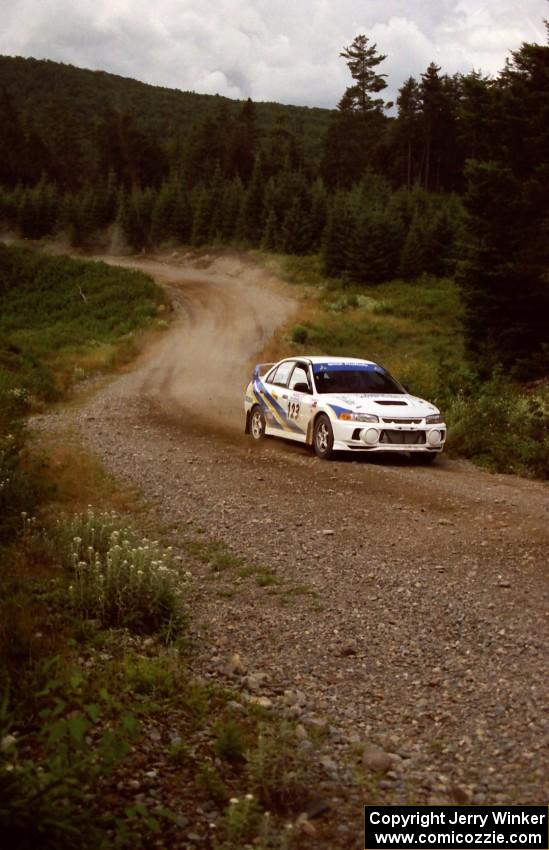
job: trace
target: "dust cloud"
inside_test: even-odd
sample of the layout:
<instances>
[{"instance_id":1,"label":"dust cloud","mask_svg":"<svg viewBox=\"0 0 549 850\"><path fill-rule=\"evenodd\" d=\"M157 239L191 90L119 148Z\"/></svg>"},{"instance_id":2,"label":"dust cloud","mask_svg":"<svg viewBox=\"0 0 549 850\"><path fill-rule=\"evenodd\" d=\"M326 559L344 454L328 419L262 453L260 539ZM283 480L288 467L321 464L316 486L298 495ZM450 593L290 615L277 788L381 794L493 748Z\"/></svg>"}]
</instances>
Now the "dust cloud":
<instances>
[{"instance_id":1,"label":"dust cloud","mask_svg":"<svg viewBox=\"0 0 549 850\"><path fill-rule=\"evenodd\" d=\"M153 401L163 413L186 416L215 426L242 431L244 422L243 401L245 388L250 379L252 367L275 330L288 321L296 309L296 303L287 287L267 272L235 256L226 256L174 259L125 258L108 256L95 257L108 263L140 270L150 275L167 291L176 313L176 318L161 339L139 360L126 385L127 391Z\"/></svg>"}]
</instances>

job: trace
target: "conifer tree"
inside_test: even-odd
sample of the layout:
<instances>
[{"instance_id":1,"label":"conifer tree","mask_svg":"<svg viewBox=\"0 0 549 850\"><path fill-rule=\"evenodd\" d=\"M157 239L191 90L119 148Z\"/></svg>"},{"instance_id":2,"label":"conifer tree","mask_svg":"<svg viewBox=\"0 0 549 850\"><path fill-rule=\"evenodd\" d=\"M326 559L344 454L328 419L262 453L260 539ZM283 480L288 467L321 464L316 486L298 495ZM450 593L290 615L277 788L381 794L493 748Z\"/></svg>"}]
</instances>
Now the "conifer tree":
<instances>
[{"instance_id":1,"label":"conifer tree","mask_svg":"<svg viewBox=\"0 0 549 850\"><path fill-rule=\"evenodd\" d=\"M228 171L230 176L238 176L246 186L252 176L257 149L259 134L257 123L256 109L252 100L248 97L234 123L230 140L228 157L229 161Z\"/></svg>"},{"instance_id":2,"label":"conifer tree","mask_svg":"<svg viewBox=\"0 0 549 850\"><path fill-rule=\"evenodd\" d=\"M0 184L9 187L15 187L19 182L29 183L26 165L24 159L26 143L24 130L19 115L12 98L4 87L0 85Z\"/></svg>"},{"instance_id":3,"label":"conifer tree","mask_svg":"<svg viewBox=\"0 0 549 850\"><path fill-rule=\"evenodd\" d=\"M142 248L150 247L151 243L151 238L152 220L155 197L155 190L150 186L134 192L134 201L136 208L137 218L139 222L140 232L139 247Z\"/></svg>"},{"instance_id":4,"label":"conifer tree","mask_svg":"<svg viewBox=\"0 0 549 850\"><path fill-rule=\"evenodd\" d=\"M282 170L298 171L302 163L302 156L294 132L290 129L287 115L281 113L276 119L265 139L262 146L262 165L264 178L267 179L272 176L277 176Z\"/></svg>"},{"instance_id":5,"label":"conifer tree","mask_svg":"<svg viewBox=\"0 0 549 850\"><path fill-rule=\"evenodd\" d=\"M425 224L419 208L416 208L403 246L399 264L398 272L403 278L410 279L420 276L426 269L426 245Z\"/></svg>"},{"instance_id":6,"label":"conifer tree","mask_svg":"<svg viewBox=\"0 0 549 850\"><path fill-rule=\"evenodd\" d=\"M164 241L172 235L172 220L174 205L174 196L172 183L168 181L163 183L159 190L155 194L151 218L150 237L153 245L158 246Z\"/></svg>"},{"instance_id":7,"label":"conifer tree","mask_svg":"<svg viewBox=\"0 0 549 850\"><path fill-rule=\"evenodd\" d=\"M499 364L518 377L532 379L549 371L549 347L547 343L547 316L549 312L549 288L547 278L549 263L549 122L549 45L524 44L513 55L495 84L497 131L491 135L490 158L484 161L470 160L466 168L467 189L465 200L468 217L468 251L461 278L466 302L466 337L469 349L484 374L490 374Z\"/></svg>"},{"instance_id":8,"label":"conifer tree","mask_svg":"<svg viewBox=\"0 0 549 850\"><path fill-rule=\"evenodd\" d=\"M311 249L315 251L319 250L322 242L322 238L326 225L328 210L328 195L322 179L317 179L311 189L311 211L310 216L311 238Z\"/></svg>"},{"instance_id":9,"label":"conifer tree","mask_svg":"<svg viewBox=\"0 0 549 850\"><path fill-rule=\"evenodd\" d=\"M489 159L493 136L496 131L494 126L495 116L495 107L494 86L491 80L474 71L469 74L461 77L461 93L458 110L458 136L463 159Z\"/></svg>"},{"instance_id":10,"label":"conifer tree","mask_svg":"<svg viewBox=\"0 0 549 850\"><path fill-rule=\"evenodd\" d=\"M405 184L408 190L412 187L418 170L414 168L414 151L418 142L420 106L420 88L414 77L410 77L399 90L397 101L398 108L397 133L405 146L406 154L406 179Z\"/></svg>"},{"instance_id":11,"label":"conifer tree","mask_svg":"<svg viewBox=\"0 0 549 850\"><path fill-rule=\"evenodd\" d=\"M58 200L55 188L49 182L44 174L39 183L34 187L25 189L22 194L18 209L18 224L23 236L33 239L39 239L54 232L56 228L58 215Z\"/></svg>"},{"instance_id":12,"label":"conifer tree","mask_svg":"<svg viewBox=\"0 0 549 850\"><path fill-rule=\"evenodd\" d=\"M323 151L320 167L320 171L325 184L332 190L348 189L358 180L367 168L370 152L365 139L365 129L363 119L352 109L352 100L345 94L339 102L337 110L332 117L323 141Z\"/></svg>"},{"instance_id":13,"label":"conifer tree","mask_svg":"<svg viewBox=\"0 0 549 850\"><path fill-rule=\"evenodd\" d=\"M106 203L103 194L103 187L99 186L98 187L90 188L79 194L79 230L80 240L82 244L86 243L90 237L100 229L105 224L105 207Z\"/></svg>"},{"instance_id":14,"label":"conifer tree","mask_svg":"<svg viewBox=\"0 0 549 850\"><path fill-rule=\"evenodd\" d=\"M141 248L145 241L145 236L144 225L140 215L139 203L140 199L139 194L135 191L131 193L121 190L119 194L118 210L116 222L121 234L128 246L136 250Z\"/></svg>"},{"instance_id":15,"label":"conifer tree","mask_svg":"<svg viewBox=\"0 0 549 850\"><path fill-rule=\"evenodd\" d=\"M222 238L222 229L223 211L222 207L223 187L224 180L219 164L211 178L208 189L210 218L209 241L214 242Z\"/></svg>"},{"instance_id":16,"label":"conifer tree","mask_svg":"<svg viewBox=\"0 0 549 850\"><path fill-rule=\"evenodd\" d=\"M210 194L206 186L202 185L193 190L192 197L193 219L191 238L192 245L200 246L208 241L211 225L211 207Z\"/></svg>"},{"instance_id":17,"label":"conifer tree","mask_svg":"<svg viewBox=\"0 0 549 850\"><path fill-rule=\"evenodd\" d=\"M395 268L391 225L384 209L371 207L363 210L357 216L348 240L347 255L347 267L349 275L352 280L368 283L378 283L392 278Z\"/></svg>"},{"instance_id":18,"label":"conifer tree","mask_svg":"<svg viewBox=\"0 0 549 850\"><path fill-rule=\"evenodd\" d=\"M376 152L385 123L383 112L384 100L377 96L386 86L385 75L377 73L377 67L387 56L378 54L376 44L368 46L369 39L364 35L358 35L351 44L341 52L340 56L346 59L354 84L347 88L338 105L338 109L332 119L325 137L321 169L322 176L330 188L348 188L361 177L367 167L375 164Z\"/></svg>"},{"instance_id":19,"label":"conifer tree","mask_svg":"<svg viewBox=\"0 0 549 850\"><path fill-rule=\"evenodd\" d=\"M262 157L257 157L252 178L249 186L244 195L241 208L237 233L237 238L255 245L259 245L264 227L264 202L265 182Z\"/></svg>"},{"instance_id":20,"label":"conifer tree","mask_svg":"<svg viewBox=\"0 0 549 850\"><path fill-rule=\"evenodd\" d=\"M272 205L268 204L267 203L266 208L265 225L261 241L261 248L265 250L279 250L280 246L280 229L275 209Z\"/></svg>"},{"instance_id":21,"label":"conifer tree","mask_svg":"<svg viewBox=\"0 0 549 850\"><path fill-rule=\"evenodd\" d=\"M226 241L230 241L236 237L240 211L243 203L244 191L243 184L238 176L230 182L224 185L221 201L222 214L220 220L220 225L222 238Z\"/></svg>"},{"instance_id":22,"label":"conifer tree","mask_svg":"<svg viewBox=\"0 0 549 850\"><path fill-rule=\"evenodd\" d=\"M377 54L377 44L368 46L369 39L363 34L359 34L352 43L341 52L340 56L347 60L347 65L355 82L352 86L348 87L345 94L350 104L352 110L364 114L375 111L380 112L384 105L384 99L376 97L371 97L386 88L385 75L376 73L376 67L386 59L386 55Z\"/></svg>"},{"instance_id":23,"label":"conifer tree","mask_svg":"<svg viewBox=\"0 0 549 850\"><path fill-rule=\"evenodd\" d=\"M283 251L287 253L300 255L305 254L310 251L311 241L311 232L310 219L307 211L302 205L299 197L295 197L290 207L287 209L282 222L280 233L280 245Z\"/></svg>"},{"instance_id":24,"label":"conifer tree","mask_svg":"<svg viewBox=\"0 0 549 850\"><path fill-rule=\"evenodd\" d=\"M338 276L344 274L347 268L348 248L348 243L354 223L348 199L344 193L339 192L334 195L329 211L327 223L323 238L322 254L325 273L329 276Z\"/></svg>"},{"instance_id":25,"label":"conifer tree","mask_svg":"<svg viewBox=\"0 0 549 850\"><path fill-rule=\"evenodd\" d=\"M189 241L192 227L192 210L188 194L180 184L177 182L173 189L173 200L171 210L171 215L169 225L169 231L173 238L182 243Z\"/></svg>"},{"instance_id":26,"label":"conifer tree","mask_svg":"<svg viewBox=\"0 0 549 850\"><path fill-rule=\"evenodd\" d=\"M425 189L431 188L432 180L432 164L433 150L436 140L442 108L443 96L441 79L439 75L441 68L432 61L422 76L421 87L422 122L424 137L424 163L423 172Z\"/></svg>"}]
</instances>

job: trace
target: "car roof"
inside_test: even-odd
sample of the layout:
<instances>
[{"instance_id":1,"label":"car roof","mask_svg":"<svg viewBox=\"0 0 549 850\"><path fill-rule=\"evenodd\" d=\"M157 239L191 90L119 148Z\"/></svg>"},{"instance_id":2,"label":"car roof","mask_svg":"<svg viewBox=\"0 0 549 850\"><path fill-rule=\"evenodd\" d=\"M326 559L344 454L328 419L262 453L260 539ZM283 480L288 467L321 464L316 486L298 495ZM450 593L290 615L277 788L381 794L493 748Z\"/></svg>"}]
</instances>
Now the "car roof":
<instances>
[{"instance_id":1,"label":"car roof","mask_svg":"<svg viewBox=\"0 0 549 850\"><path fill-rule=\"evenodd\" d=\"M378 365L373 362L365 359L349 357L335 356L323 355L325 356L299 356L297 355L285 358L279 362L284 362L285 360L294 361L307 361L314 365L317 364L331 364L335 365L346 364L352 365L359 364Z\"/></svg>"}]
</instances>

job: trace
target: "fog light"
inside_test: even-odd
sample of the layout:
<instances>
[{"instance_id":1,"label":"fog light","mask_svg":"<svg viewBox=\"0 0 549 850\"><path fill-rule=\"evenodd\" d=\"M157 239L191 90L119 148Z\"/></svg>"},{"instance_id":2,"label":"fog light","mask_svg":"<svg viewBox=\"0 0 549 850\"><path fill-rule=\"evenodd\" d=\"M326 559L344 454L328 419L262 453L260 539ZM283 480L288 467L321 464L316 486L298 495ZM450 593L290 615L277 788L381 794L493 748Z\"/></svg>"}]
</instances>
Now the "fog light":
<instances>
[{"instance_id":1,"label":"fog light","mask_svg":"<svg viewBox=\"0 0 549 850\"><path fill-rule=\"evenodd\" d=\"M362 440L369 445L373 445L377 443L379 439L379 431L374 428L370 428L363 431L361 435Z\"/></svg>"},{"instance_id":2,"label":"fog light","mask_svg":"<svg viewBox=\"0 0 549 850\"><path fill-rule=\"evenodd\" d=\"M438 445L441 441L441 432L436 429L429 432L427 436L427 440L430 445Z\"/></svg>"}]
</instances>

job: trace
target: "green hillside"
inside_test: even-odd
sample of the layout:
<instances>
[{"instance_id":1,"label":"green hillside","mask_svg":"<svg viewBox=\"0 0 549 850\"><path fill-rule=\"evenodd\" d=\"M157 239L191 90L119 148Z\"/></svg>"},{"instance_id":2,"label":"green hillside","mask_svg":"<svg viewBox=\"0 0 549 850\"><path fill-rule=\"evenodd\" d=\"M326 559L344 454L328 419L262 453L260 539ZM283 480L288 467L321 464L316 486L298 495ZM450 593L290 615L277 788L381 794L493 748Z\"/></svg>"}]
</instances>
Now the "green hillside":
<instances>
[{"instance_id":1,"label":"green hillside","mask_svg":"<svg viewBox=\"0 0 549 850\"><path fill-rule=\"evenodd\" d=\"M150 323L163 301L162 292L150 278L140 272L112 267L103 263L42 255L36 251L0 244L0 408L8 409L7 399L28 399L40 403L58 398L74 378L83 377L88 370L113 365L118 357L134 353L134 332Z\"/></svg>"},{"instance_id":2,"label":"green hillside","mask_svg":"<svg viewBox=\"0 0 549 850\"><path fill-rule=\"evenodd\" d=\"M28 163L28 170L39 178L41 165L46 172L59 171L59 177L69 183L78 182L95 163L97 157L92 149L104 139L118 122L129 122L133 131L143 136L153 154L159 158L158 172L164 173L178 147L182 145L193 127L209 116L225 115L227 122L242 110L243 102L216 95L206 95L149 85L102 71L93 71L51 61L0 56L0 115L10 109L16 112L21 136L33 135L32 161ZM265 135L280 122L297 140L306 161L312 162L320 158L322 138L330 118L330 110L283 105L275 103L256 103L258 133ZM72 164L79 167L79 173L70 175L61 172ZM67 157L62 163L58 161L63 151Z\"/></svg>"},{"instance_id":3,"label":"green hillside","mask_svg":"<svg viewBox=\"0 0 549 850\"><path fill-rule=\"evenodd\" d=\"M397 278L413 284L424 275L455 278L461 289L467 355L472 370L485 380L502 368L506 376L528 382L547 375L549 356L545 318L549 308L547 273L549 260L549 46L525 43L512 53L501 73L492 79L475 72L450 75L432 61L418 80L410 77L400 86L394 118L382 96L386 84L378 69L385 59L361 34L342 53L352 77L335 111L238 101L159 88L101 72L87 71L48 61L0 57L0 227L31 239L60 236L75 246L144 250L177 245L253 247L293 255L321 255L324 274L354 286L372 287Z\"/></svg>"}]
</instances>

